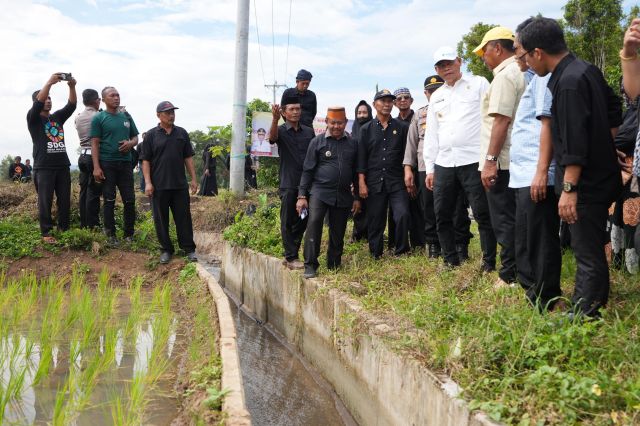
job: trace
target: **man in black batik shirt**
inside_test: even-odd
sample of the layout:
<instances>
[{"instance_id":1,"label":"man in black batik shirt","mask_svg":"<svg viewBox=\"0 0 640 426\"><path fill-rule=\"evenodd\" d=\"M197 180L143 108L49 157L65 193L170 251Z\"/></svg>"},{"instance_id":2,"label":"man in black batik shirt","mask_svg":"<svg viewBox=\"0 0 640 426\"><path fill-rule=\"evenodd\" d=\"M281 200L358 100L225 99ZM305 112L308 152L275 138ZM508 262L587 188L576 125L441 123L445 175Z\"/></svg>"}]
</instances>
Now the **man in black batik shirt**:
<instances>
[{"instance_id":1,"label":"man in black batik shirt","mask_svg":"<svg viewBox=\"0 0 640 426\"><path fill-rule=\"evenodd\" d=\"M324 218L328 212L329 236L329 246L327 256L327 266L330 270L340 267L347 221L350 212L358 213L360 201L354 201L351 189L352 184L357 185L356 175L357 159L357 142L345 132L347 121L344 107L332 107L328 109L326 120L327 126L327 133L316 136L311 142L305 158L296 207L299 214L308 208L309 218L305 238L304 254L305 260L305 278L314 278L317 272Z\"/></svg>"}]
</instances>

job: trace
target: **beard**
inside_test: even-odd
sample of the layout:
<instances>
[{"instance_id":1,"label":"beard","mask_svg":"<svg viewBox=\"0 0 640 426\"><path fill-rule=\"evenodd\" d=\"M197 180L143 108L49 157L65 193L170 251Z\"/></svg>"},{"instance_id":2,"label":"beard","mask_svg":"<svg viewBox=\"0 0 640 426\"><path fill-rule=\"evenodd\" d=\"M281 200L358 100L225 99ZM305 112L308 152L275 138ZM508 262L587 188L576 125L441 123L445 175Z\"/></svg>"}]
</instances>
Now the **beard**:
<instances>
[{"instance_id":1,"label":"beard","mask_svg":"<svg viewBox=\"0 0 640 426\"><path fill-rule=\"evenodd\" d=\"M359 124L362 124L368 121L370 119L367 117L360 117L356 119Z\"/></svg>"}]
</instances>

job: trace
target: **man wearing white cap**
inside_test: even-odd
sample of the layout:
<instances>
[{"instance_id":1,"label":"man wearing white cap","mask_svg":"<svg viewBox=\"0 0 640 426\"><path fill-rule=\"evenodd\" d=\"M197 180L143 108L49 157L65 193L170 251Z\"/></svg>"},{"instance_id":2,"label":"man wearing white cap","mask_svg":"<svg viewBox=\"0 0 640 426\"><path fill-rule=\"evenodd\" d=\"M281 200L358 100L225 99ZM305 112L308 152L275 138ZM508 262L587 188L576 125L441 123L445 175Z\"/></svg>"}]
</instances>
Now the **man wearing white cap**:
<instances>
[{"instance_id":1,"label":"man wearing white cap","mask_svg":"<svg viewBox=\"0 0 640 426\"><path fill-rule=\"evenodd\" d=\"M500 256L501 264L496 285L504 285L516 282L515 235L515 213L516 207L515 190L509 187L509 172L511 137L513 122L520 99L526 87L525 80L514 56L514 45L515 35L510 29L499 26L493 28L486 33L474 52L483 59L487 67L493 71L494 78L482 101L482 111L481 147L479 158L479 168L483 185L486 191L494 233L501 248Z\"/></svg>"},{"instance_id":2,"label":"man wearing white cap","mask_svg":"<svg viewBox=\"0 0 640 426\"><path fill-rule=\"evenodd\" d=\"M490 84L484 77L461 74L461 60L453 48L446 46L438 49L434 55L435 70L446 83L432 95L427 115L427 127L424 146L424 157L427 176L426 181L427 188L433 190L438 237L442 248L445 262L450 268L459 265L461 261L456 249L453 219L456 208L457 188L461 187L465 191L478 225L483 255L482 270L487 272L495 270L496 242L490 220L488 204L478 171L478 159L480 151L480 103Z\"/></svg>"}]
</instances>

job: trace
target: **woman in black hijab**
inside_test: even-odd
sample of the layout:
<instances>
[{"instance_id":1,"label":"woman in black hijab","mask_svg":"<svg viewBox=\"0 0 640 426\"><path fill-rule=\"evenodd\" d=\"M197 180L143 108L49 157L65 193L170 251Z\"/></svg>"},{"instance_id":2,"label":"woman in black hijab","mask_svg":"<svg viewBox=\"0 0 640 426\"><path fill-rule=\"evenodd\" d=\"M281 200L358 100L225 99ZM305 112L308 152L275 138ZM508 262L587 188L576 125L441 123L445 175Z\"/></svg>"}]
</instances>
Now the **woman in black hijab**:
<instances>
[{"instance_id":1,"label":"woman in black hijab","mask_svg":"<svg viewBox=\"0 0 640 426\"><path fill-rule=\"evenodd\" d=\"M216 158L211 153L210 149L214 144L208 144L205 148L202 154L202 159L204 164L203 175L201 181L199 195L208 196L216 196L218 192L216 176Z\"/></svg>"}]
</instances>

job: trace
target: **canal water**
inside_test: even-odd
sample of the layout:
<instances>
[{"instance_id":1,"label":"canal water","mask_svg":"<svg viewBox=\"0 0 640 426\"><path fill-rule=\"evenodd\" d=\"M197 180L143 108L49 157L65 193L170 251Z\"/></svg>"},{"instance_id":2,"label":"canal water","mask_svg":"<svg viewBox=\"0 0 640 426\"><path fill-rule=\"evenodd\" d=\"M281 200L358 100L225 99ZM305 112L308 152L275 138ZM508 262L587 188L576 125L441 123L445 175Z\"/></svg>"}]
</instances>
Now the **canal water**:
<instances>
[{"instance_id":1,"label":"canal water","mask_svg":"<svg viewBox=\"0 0 640 426\"><path fill-rule=\"evenodd\" d=\"M260 324L250 316L230 297L230 303L235 320L237 334L240 363L246 402L254 426L293 426L300 425L311 426L344 425L352 426L356 424L329 384L271 327ZM221 275L219 267L203 263L208 272L219 280Z\"/></svg>"}]
</instances>

